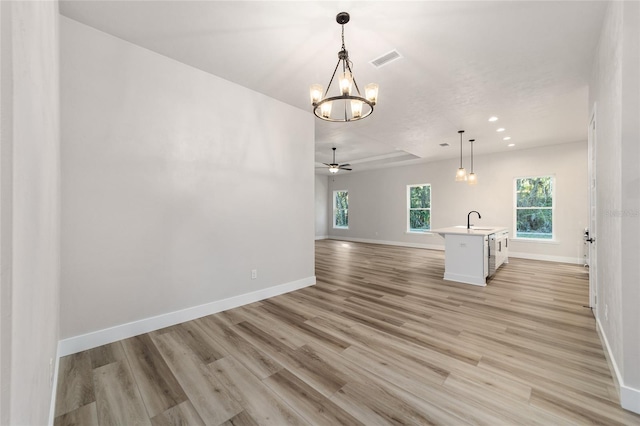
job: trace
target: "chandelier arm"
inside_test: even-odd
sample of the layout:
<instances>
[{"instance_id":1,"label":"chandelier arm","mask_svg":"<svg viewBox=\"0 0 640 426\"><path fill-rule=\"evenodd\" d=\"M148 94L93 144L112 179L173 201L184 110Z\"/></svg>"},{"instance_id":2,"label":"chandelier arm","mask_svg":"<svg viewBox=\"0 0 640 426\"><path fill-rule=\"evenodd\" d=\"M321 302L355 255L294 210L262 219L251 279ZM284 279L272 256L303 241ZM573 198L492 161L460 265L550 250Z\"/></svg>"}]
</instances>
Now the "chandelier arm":
<instances>
[{"instance_id":1,"label":"chandelier arm","mask_svg":"<svg viewBox=\"0 0 640 426\"><path fill-rule=\"evenodd\" d=\"M356 81L355 76L351 68L352 61L348 61L347 64L347 68L351 74L354 85L359 96L361 96L361 93L358 86Z\"/></svg>"},{"instance_id":2,"label":"chandelier arm","mask_svg":"<svg viewBox=\"0 0 640 426\"><path fill-rule=\"evenodd\" d=\"M340 64L341 60L339 59L337 63L331 78L324 95L323 98L326 98L329 91L332 83L335 77L335 75Z\"/></svg>"}]
</instances>

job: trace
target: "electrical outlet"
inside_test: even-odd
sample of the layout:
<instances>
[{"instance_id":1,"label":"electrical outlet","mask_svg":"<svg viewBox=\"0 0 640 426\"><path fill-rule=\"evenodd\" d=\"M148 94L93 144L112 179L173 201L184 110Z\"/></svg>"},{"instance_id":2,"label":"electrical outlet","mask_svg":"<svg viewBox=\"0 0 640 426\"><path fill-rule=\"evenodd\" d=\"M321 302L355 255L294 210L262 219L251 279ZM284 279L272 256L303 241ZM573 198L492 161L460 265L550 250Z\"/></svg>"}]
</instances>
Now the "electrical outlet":
<instances>
[{"instance_id":1,"label":"electrical outlet","mask_svg":"<svg viewBox=\"0 0 640 426\"><path fill-rule=\"evenodd\" d=\"M257 269L252 269L251 272L251 279L254 280L252 279L257 279Z\"/></svg>"}]
</instances>

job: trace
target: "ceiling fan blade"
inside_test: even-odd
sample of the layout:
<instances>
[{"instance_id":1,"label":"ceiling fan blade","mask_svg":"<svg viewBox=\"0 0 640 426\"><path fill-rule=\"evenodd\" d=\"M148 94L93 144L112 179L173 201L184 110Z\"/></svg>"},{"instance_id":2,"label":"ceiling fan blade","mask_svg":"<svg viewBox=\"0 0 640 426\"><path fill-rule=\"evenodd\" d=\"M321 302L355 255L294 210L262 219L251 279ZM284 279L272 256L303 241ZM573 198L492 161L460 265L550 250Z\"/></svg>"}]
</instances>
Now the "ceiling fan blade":
<instances>
[{"instance_id":1,"label":"ceiling fan blade","mask_svg":"<svg viewBox=\"0 0 640 426\"><path fill-rule=\"evenodd\" d=\"M324 164L326 166L331 167L331 164L325 163L321 163Z\"/></svg>"},{"instance_id":2,"label":"ceiling fan blade","mask_svg":"<svg viewBox=\"0 0 640 426\"><path fill-rule=\"evenodd\" d=\"M347 167L351 165L348 163L344 163L346 164L341 164L340 167L347 166Z\"/></svg>"},{"instance_id":3,"label":"ceiling fan blade","mask_svg":"<svg viewBox=\"0 0 640 426\"><path fill-rule=\"evenodd\" d=\"M350 168L346 168L340 167L341 170L346 170L351 171L352 169Z\"/></svg>"}]
</instances>

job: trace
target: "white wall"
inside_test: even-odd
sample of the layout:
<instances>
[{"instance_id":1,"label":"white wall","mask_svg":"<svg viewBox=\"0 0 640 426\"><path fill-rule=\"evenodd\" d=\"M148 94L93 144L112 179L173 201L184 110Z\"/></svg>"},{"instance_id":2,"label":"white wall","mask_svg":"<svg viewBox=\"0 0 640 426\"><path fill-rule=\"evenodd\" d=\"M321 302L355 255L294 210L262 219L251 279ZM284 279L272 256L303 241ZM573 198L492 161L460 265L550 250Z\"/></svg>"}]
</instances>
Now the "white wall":
<instances>
[{"instance_id":1,"label":"white wall","mask_svg":"<svg viewBox=\"0 0 640 426\"><path fill-rule=\"evenodd\" d=\"M148 319L152 327L154 317L288 284L314 284L314 183L313 166L314 124L313 115L78 23L61 16L62 150L62 261L61 334L64 339ZM251 269L258 269L257 279L251 280Z\"/></svg>"},{"instance_id":2,"label":"white wall","mask_svg":"<svg viewBox=\"0 0 640 426\"><path fill-rule=\"evenodd\" d=\"M583 261L583 231L587 224L587 142L577 142L542 148L514 151L474 157L474 169L480 182L475 186L470 186L465 183L455 182L454 178L458 165L457 160L453 160L394 167L362 172L340 173L329 184L329 194L338 189L349 190L349 230L333 229L331 222L331 195L328 201L329 233L332 238L344 238L358 240L444 249L444 239L436 234L423 235L406 233L406 185L426 183L432 184L432 229L466 224L468 211L476 210L481 213L482 219L473 218L472 223L479 225L508 226L513 237L514 178L523 176L556 175L556 207L554 224L557 242L529 242L513 241L510 246L510 253L515 256L579 263Z\"/></svg>"},{"instance_id":3,"label":"white wall","mask_svg":"<svg viewBox=\"0 0 640 426\"><path fill-rule=\"evenodd\" d=\"M0 333L0 380L1 386L0 423L15 425L45 425L49 417L52 388L50 381L50 361L55 359L59 330L59 176L59 91L58 2L0 2L1 75L0 210L0 265L1 275L0 310L2 319Z\"/></svg>"},{"instance_id":4,"label":"white wall","mask_svg":"<svg viewBox=\"0 0 640 426\"><path fill-rule=\"evenodd\" d=\"M597 220L596 224L597 280L598 285L596 317L616 373L620 387L622 406L640 414L640 309L640 262L640 167L640 87L639 83L640 69L640 5L636 2L610 2L605 19L594 64L590 88L590 104L596 110L596 164L595 177L597 184Z\"/></svg>"},{"instance_id":5,"label":"white wall","mask_svg":"<svg viewBox=\"0 0 640 426\"><path fill-rule=\"evenodd\" d=\"M328 226L331 220L328 216L327 207L328 199L328 184L329 176L321 174L315 174L315 181L315 239L323 239L328 237Z\"/></svg>"}]
</instances>

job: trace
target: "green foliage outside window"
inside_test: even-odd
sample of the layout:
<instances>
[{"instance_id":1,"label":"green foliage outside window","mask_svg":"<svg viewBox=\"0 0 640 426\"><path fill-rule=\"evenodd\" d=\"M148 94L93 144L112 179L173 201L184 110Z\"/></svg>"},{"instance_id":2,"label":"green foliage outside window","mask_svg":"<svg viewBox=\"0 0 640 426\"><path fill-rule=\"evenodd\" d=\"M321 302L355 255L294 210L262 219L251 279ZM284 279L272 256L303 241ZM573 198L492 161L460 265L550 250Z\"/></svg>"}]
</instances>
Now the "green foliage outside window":
<instances>
[{"instance_id":1,"label":"green foliage outside window","mask_svg":"<svg viewBox=\"0 0 640 426\"><path fill-rule=\"evenodd\" d=\"M430 229L430 216L431 202L430 185L426 184L422 185L409 186L408 196L409 198L409 231L425 231Z\"/></svg>"},{"instance_id":2,"label":"green foliage outside window","mask_svg":"<svg viewBox=\"0 0 640 426\"><path fill-rule=\"evenodd\" d=\"M348 191L335 191L334 202L334 227L347 228L348 226Z\"/></svg>"},{"instance_id":3,"label":"green foliage outside window","mask_svg":"<svg viewBox=\"0 0 640 426\"><path fill-rule=\"evenodd\" d=\"M546 177L528 178L516 179L516 237L521 238L553 239L553 181L551 176Z\"/></svg>"}]
</instances>

